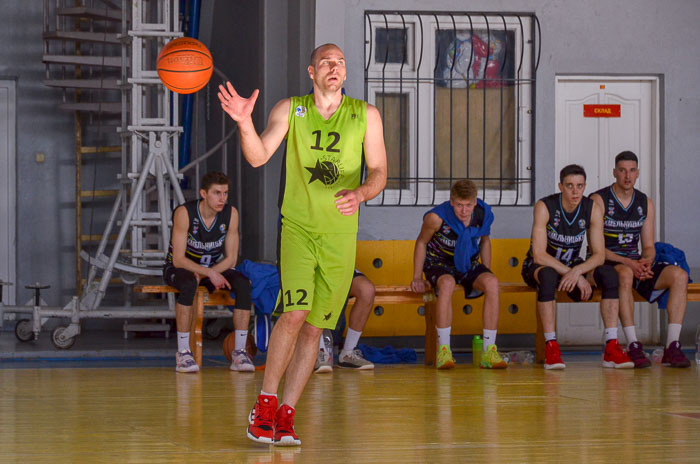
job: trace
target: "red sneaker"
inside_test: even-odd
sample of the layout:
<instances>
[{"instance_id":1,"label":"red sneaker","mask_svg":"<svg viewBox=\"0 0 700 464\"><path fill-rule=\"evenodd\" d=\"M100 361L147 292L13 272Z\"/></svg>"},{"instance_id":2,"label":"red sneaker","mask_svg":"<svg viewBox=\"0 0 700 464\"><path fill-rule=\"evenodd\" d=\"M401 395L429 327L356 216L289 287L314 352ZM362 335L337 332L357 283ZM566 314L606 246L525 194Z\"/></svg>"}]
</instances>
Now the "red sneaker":
<instances>
[{"instance_id":1,"label":"red sneaker","mask_svg":"<svg viewBox=\"0 0 700 464\"><path fill-rule=\"evenodd\" d=\"M275 413L277 409L278 403L277 397L268 395L259 395L253 409L250 414L249 419L250 424L247 429L247 437L252 440L261 443L271 444L273 442Z\"/></svg>"},{"instance_id":2,"label":"red sneaker","mask_svg":"<svg viewBox=\"0 0 700 464\"><path fill-rule=\"evenodd\" d=\"M662 360L662 365L670 367L686 368L690 367L690 362L682 352L680 343L678 341L674 341L664 350L664 354Z\"/></svg>"},{"instance_id":3,"label":"red sneaker","mask_svg":"<svg viewBox=\"0 0 700 464\"><path fill-rule=\"evenodd\" d=\"M285 404L283 404L276 413L275 420L274 445L279 446L296 446L301 445L301 441L294 431L294 421L295 409Z\"/></svg>"},{"instance_id":4,"label":"red sneaker","mask_svg":"<svg viewBox=\"0 0 700 464\"><path fill-rule=\"evenodd\" d=\"M617 339L611 339L606 342L602 363L603 367L619 369L634 368L635 364L625 352L621 348L618 343Z\"/></svg>"},{"instance_id":5,"label":"red sneaker","mask_svg":"<svg viewBox=\"0 0 700 464\"><path fill-rule=\"evenodd\" d=\"M546 342L545 349L545 361L544 368L549 370L560 369L564 369L565 365L561 358L561 354L559 346L556 340L551 340Z\"/></svg>"},{"instance_id":6,"label":"red sneaker","mask_svg":"<svg viewBox=\"0 0 700 464\"><path fill-rule=\"evenodd\" d=\"M633 363L635 368L645 368L651 366L651 362L644 353L642 344L639 342L634 342L629 345L628 354Z\"/></svg>"}]
</instances>

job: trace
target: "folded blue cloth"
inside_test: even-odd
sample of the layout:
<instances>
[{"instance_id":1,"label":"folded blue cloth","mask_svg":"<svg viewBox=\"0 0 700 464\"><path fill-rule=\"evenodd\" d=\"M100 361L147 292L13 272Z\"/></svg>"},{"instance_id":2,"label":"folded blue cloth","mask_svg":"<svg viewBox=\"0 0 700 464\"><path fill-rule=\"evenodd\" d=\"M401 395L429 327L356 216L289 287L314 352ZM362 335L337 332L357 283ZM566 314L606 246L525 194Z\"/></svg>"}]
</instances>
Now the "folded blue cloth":
<instances>
[{"instance_id":1,"label":"folded blue cloth","mask_svg":"<svg viewBox=\"0 0 700 464\"><path fill-rule=\"evenodd\" d=\"M382 364L415 363L417 358L415 350L409 348L395 349L391 346L387 346L383 348L379 348L363 344L359 344L356 348L360 349L364 357L368 360L374 363Z\"/></svg>"},{"instance_id":2,"label":"folded blue cloth","mask_svg":"<svg viewBox=\"0 0 700 464\"><path fill-rule=\"evenodd\" d=\"M690 275L690 270L686 258L685 253L681 250L667 243L661 242L656 242L655 247L656 255L655 262L667 263L669 264L678 266L685 270ZM666 309L667 307L669 296L669 292L665 291L661 297L657 301L659 309ZM692 281L689 276L689 282L693 282Z\"/></svg>"}]
</instances>

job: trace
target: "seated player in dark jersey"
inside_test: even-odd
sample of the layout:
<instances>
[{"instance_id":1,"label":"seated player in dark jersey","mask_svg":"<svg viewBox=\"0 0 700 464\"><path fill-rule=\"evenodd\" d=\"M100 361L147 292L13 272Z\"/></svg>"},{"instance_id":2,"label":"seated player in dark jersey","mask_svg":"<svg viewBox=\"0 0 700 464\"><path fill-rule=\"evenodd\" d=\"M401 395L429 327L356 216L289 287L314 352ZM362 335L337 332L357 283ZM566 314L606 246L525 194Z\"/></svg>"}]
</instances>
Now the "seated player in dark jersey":
<instances>
[{"instance_id":1,"label":"seated player in dark jersey","mask_svg":"<svg viewBox=\"0 0 700 464\"><path fill-rule=\"evenodd\" d=\"M591 198L604 213L605 256L608 263L614 266L619 278L619 295L620 307L619 314L629 347L628 353L637 368L649 367L651 363L644 353L642 345L637 339L634 321L634 307L633 288L650 303L658 300L665 292L669 292L668 307L668 331L662 364L673 367L690 367L690 362L681 351L679 339L687 303L686 299L688 275L681 267L655 260L654 231L655 212L653 203L645 194L634 188L639 174L637 157L633 152L625 151L616 156L613 174L615 181L611 186L603 188L592 194Z\"/></svg>"},{"instance_id":2,"label":"seated player in dark jersey","mask_svg":"<svg viewBox=\"0 0 700 464\"><path fill-rule=\"evenodd\" d=\"M236 307L233 312L235 339L231 370L253 372L254 366L250 357L245 350L251 306L251 285L247 278L233 269L237 259L239 242L238 228L239 222L237 209L227 204L229 180L222 172L210 172L203 177L200 191L201 199L188 202L176 208L173 214L173 228L169 250L163 272L165 283L179 289L176 307L176 318L178 345L176 356L176 372L197 372L199 368L190 351L189 336L192 319L192 305L198 285L206 286L209 291L225 288L232 290L236 298Z\"/></svg>"},{"instance_id":3,"label":"seated player in dark jersey","mask_svg":"<svg viewBox=\"0 0 700 464\"><path fill-rule=\"evenodd\" d=\"M357 347L357 345L373 305L375 294L375 288L373 283L359 271L355 269L348 297L355 297L355 302L350 313L349 324L343 345L338 357L338 367L360 370L367 370L374 369L374 364L366 359ZM319 344L319 351L314 369L314 373L332 372L333 355L325 345L323 335ZM343 310L335 330L341 334L344 327L345 315Z\"/></svg>"},{"instance_id":4,"label":"seated player in dark jersey","mask_svg":"<svg viewBox=\"0 0 700 464\"><path fill-rule=\"evenodd\" d=\"M556 290L566 291L574 301L587 301L592 294L591 277L597 287L601 288L602 294L600 309L605 329L606 343L603 358L603 367L630 368L635 366L617 343L618 291L617 275L612 267L604 264L605 254L603 232L603 211L584 195L586 183L586 174L583 168L577 165L568 165L561 170L559 188L561 192L540 199L535 205L530 248L522 268L522 275L525 283L538 290L537 309L543 324L545 340L545 369L565 369L556 337ZM587 235L590 254L585 260L580 257L583 242Z\"/></svg>"},{"instance_id":5,"label":"seated player in dark jersey","mask_svg":"<svg viewBox=\"0 0 700 464\"><path fill-rule=\"evenodd\" d=\"M497 278L489 269L491 257L490 227L494 219L490 206L478 198L476 185L471 180L459 180L452 186L449 200L427 212L424 217L421 231L415 243L413 280L411 284L413 292L425 292L426 286L422 278L422 273L437 292L437 310L436 319L438 346L436 365L437 369L449 369L455 365L450 346L450 336L452 317L452 294L457 283L463 285L467 297L485 296L483 310L484 326L483 330L484 348L481 364L481 368L503 368L508 367L498 353L495 343L499 310L499 283Z\"/></svg>"}]
</instances>

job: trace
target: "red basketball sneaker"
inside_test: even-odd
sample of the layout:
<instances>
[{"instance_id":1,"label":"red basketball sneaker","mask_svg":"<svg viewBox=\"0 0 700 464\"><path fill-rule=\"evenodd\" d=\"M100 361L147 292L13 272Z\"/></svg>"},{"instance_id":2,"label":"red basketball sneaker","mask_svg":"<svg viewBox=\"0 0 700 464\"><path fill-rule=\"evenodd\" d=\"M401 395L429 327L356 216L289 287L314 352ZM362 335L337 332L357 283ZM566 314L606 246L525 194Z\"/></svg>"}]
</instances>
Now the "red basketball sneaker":
<instances>
[{"instance_id":1,"label":"red basketball sneaker","mask_svg":"<svg viewBox=\"0 0 700 464\"><path fill-rule=\"evenodd\" d=\"M630 368L634 368L635 364L625 352L621 348L618 343L617 339L612 339L607 341L604 352L602 366L608 368L614 368L619 369Z\"/></svg>"},{"instance_id":2,"label":"red basketball sneaker","mask_svg":"<svg viewBox=\"0 0 700 464\"><path fill-rule=\"evenodd\" d=\"M294 421L295 409L285 404L283 404L276 413L275 422L274 445L279 446L296 446L301 445L301 441L294 431Z\"/></svg>"},{"instance_id":3,"label":"red basketball sneaker","mask_svg":"<svg viewBox=\"0 0 700 464\"><path fill-rule=\"evenodd\" d=\"M559 346L556 340L551 340L546 343L545 348L545 361L544 368L549 370L560 369L564 369L565 365L561 358L561 354Z\"/></svg>"},{"instance_id":4,"label":"red basketball sneaker","mask_svg":"<svg viewBox=\"0 0 700 464\"><path fill-rule=\"evenodd\" d=\"M277 410L278 404L277 396L259 395L249 417L249 421L250 425L247 429L247 437L252 440L257 442L269 444L273 443L275 414Z\"/></svg>"}]
</instances>

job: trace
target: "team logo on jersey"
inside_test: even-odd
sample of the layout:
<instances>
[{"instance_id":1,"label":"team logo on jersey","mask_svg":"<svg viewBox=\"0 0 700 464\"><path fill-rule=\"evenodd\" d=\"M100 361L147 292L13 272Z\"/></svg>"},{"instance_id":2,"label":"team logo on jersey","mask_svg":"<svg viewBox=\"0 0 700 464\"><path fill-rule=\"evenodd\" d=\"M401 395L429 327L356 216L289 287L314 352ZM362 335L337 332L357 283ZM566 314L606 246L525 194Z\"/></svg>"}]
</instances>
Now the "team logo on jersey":
<instances>
[{"instance_id":1,"label":"team logo on jersey","mask_svg":"<svg viewBox=\"0 0 700 464\"><path fill-rule=\"evenodd\" d=\"M305 169L311 173L311 176L308 183L310 184L318 179L324 186L331 188L343 176L344 172L343 164L338 159L328 155L322 155L316 162L315 167L305 167Z\"/></svg>"},{"instance_id":2,"label":"team logo on jersey","mask_svg":"<svg viewBox=\"0 0 700 464\"><path fill-rule=\"evenodd\" d=\"M585 219L580 219L578 222L580 228L585 228L586 224L586 223Z\"/></svg>"},{"instance_id":3,"label":"team logo on jersey","mask_svg":"<svg viewBox=\"0 0 700 464\"><path fill-rule=\"evenodd\" d=\"M614 201L611 199L609 199L608 204L608 216L613 216L614 214L615 209L614 206Z\"/></svg>"},{"instance_id":4,"label":"team logo on jersey","mask_svg":"<svg viewBox=\"0 0 700 464\"><path fill-rule=\"evenodd\" d=\"M637 211L640 216L643 214L643 208L640 206L638 206Z\"/></svg>"},{"instance_id":5,"label":"team logo on jersey","mask_svg":"<svg viewBox=\"0 0 700 464\"><path fill-rule=\"evenodd\" d=\"M553 220L553 224L556 229L560 223L561 219L559 210L556 210L555 213Z\"/></svg>"},{"instance_id":6,"label":"team logo on jersey","mask_svg":"<svg viewBox=\"0 0 700 464\"><path fill-rule=\"evenodd\" d=\"M307 112L307 108L305 106L301 105L300 105L296 107L295 112L295 116L303 118L305 116Z\"/></svg>"},{"instance_id":7,"label":"team logo on jersey","mask_svg":"<svg viewBox=\"0 0 700 464\"><path fill-rule=\"evenodd\" d=\"M219 229L221 233L225 233L226 231L226 224L221 224L219 227Z\"/></svg>"},{"instance_id":8,"label":"team logo on jersey","mask_svg":"<svg viewBox=\"0 0 700 464\"><path fill-rule=\"evenodd\" d=\"M194 225L193 227L192 234L193 235L197 234L198 230L198 225Z\"/></svg>"}]
</instances>

